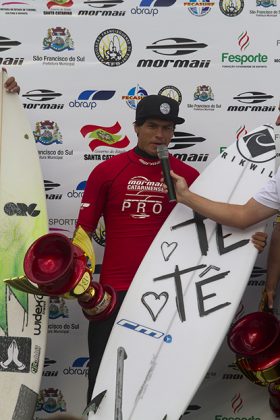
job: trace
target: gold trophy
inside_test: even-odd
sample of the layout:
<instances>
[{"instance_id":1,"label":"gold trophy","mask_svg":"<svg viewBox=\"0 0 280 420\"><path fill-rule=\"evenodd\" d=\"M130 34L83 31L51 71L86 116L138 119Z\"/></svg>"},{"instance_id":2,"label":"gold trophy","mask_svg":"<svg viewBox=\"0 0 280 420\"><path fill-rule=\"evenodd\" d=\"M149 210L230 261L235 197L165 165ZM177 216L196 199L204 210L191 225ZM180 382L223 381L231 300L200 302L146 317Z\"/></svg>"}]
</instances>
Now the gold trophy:
<instances>
[{"instance_id":1,"label":"gold trophy","mask_svg":"<svg viewBox=\"0 0 280 420\"><path fill-rule=\"evenodd\" d=\"M76 298L81 306L84 314L87 319L92 320L104 319L110 315L114 309L116 304L116 295L114 289L108 285L102 285L92 280L92 275L95 268L95 257L92 242L87 234L80 225L76 231L72 241L64 235L57 233L50 233L42 236L33 242L27 251L24 258L23 264L25 275L17 278L5 279L5 282L17 289L31 294L49 296L60 296L68 299L72 299Z\"/></svg>"}]
</instances>

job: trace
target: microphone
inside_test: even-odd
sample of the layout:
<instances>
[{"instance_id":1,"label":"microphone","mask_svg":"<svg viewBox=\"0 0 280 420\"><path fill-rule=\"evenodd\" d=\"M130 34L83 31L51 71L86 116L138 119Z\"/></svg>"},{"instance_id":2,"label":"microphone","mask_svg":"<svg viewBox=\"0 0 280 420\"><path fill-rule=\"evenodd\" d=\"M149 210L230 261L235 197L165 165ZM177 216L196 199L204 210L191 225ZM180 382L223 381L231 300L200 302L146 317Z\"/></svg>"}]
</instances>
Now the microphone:
<instances>
[{"instance_id":1,"label":"microphone","mask_svg":"<svg viewBox=\"0 0 280 420\"><path fill-rule=\"evenodd\" d=\"M170 166L169 162L168 149L166 145L161 144L157 146L157 154L160 161L164 178L164 181L167 186L168 192L169 201L172 202L172 201L176 201L176 195L174 186L173 181L170 174Z\"/></svg>"}]
</instances>

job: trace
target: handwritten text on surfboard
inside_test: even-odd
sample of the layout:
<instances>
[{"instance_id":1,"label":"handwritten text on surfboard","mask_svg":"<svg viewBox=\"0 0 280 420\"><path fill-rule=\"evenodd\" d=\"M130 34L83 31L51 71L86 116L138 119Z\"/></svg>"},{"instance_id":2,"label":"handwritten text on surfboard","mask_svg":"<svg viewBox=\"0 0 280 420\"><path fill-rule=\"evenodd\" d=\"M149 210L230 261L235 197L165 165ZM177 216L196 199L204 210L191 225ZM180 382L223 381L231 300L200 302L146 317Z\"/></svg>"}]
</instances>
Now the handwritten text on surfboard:
<instances>
[{"instance_id":1,"label":"handwritten text on surfboard","mask_svg":"<svg viewBox=\"0 0 280 420\"><path fill-rule=\"evenodd\" d=\"M184 274L201 269L206 268L203 275L207 273L209 270L205 264L202 264L180 270L177 264L175 267L175 271L155 278L154 281L160 281L168 279L173 279L175 283L176 295L176 304L179 317L182 322L186 321L185 307L184 304L181 276ZM215 311L222 309L230 304L230 302L224 302L218 305L212 307L207 310L205 308L204 301L217 295L213 293L206 295L203 294L203 286L222 279L226 277L231 271L225 271L202 280L196 283L196 291L198 303L198 307L200 318ZM173 230L193 224L195 224L200 248L202 255L206 255L209 248L205 224L204 226L204 221L206 218L194 212L194 217L191 219L179 224L172 226L170 230ZM239 241L228 246L225 246L224 239L229 235L223 236L222 225L218 224L216 226L216 238L217 248L220 255L231 252L250 243L249 239ZM210 266L216 270L220 270L218 267Z\"/></svg>"}]
</instances>

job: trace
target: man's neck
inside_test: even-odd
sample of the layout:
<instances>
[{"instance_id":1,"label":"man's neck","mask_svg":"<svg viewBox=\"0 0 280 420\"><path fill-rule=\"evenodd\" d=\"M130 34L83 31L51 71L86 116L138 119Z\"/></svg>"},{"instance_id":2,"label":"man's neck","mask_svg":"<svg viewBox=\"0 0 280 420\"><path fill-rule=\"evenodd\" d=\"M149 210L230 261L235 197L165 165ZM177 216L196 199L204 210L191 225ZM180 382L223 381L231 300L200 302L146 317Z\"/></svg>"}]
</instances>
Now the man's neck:
<instances>
[{"instance_id":1,"label":"man's neck","mask_svg":"<svg viewBox=\"0 0 280 420\"><path fill-rule=\"evenodd\" d=\"M155 160L158 160L158 157L154 155L151 155L139 148L138 144L134 149L136 154L144 158Z\"/></svg>"}]
</instances>

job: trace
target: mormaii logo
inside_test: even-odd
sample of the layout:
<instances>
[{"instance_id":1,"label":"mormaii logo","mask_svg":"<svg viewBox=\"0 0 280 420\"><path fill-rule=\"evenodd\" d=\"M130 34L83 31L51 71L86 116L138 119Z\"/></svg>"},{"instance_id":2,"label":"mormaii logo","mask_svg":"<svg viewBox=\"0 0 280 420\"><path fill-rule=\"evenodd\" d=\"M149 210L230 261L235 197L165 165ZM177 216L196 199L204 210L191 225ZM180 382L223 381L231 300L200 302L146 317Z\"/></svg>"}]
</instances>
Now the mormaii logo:
<instances>
[{"instance_id":1,"label":"mormaii logo","mask_svg":"<svg viewBox=\"0 0 280 420\"><path fill-rule=\"evenodd\" d=\"M116 122L113 126L109 127L105 127L94 125L87 125L82 127L80 131L83 137L91 139L89 146L92 151L101 146L105 146L120 149L127 147L130 142L127 136L122 136L121 134L117 134L121 129L120 123Z\"/></svg>"},{"instance_id":2,"label":"mormaii logo","mask_svg":"<svg viewBox=\"0 0 280 420\"><path fill-rule=\"evenodd\" d=\"M2 36L0 36L0 53L1 53L21 44L19 41L14 41ZM23 64L24 58L1 57L0 57L0 65L21 65Z\"/></svg>"},{"instance_id":3,"label":"mormaii logo","mask_svg":"<svg viewBox=\"0 0 280 420\"><path fill-rule=\"evenodd\" d=\"M237 95L232 98L236 101L240 103L236 105L232 105L228 106L227 111L234 111L238 112L242 111L271 112L275 111L276 107L275 105L258 105L268 100L273 98L273 96L262 92L254 91L250 91L248 92L244 92Z\"/></svg>"},{"instance_id":4,"label":"mormaii logo","mask_svg":"<svg viewBox=\"0 0 280 420\"><path fill-rule=\"evenodd\" d=\"M49 101L51 101L63 95L62 94L48 89L35 89L30 91L29 91L22 95L22 97L28 99L29 103L23 103L24 108L29 109L62 109L64 108L64 104L49 103Z\"/></svg>"},{"instance_id":5,"label":"mormaii logo","mask_svg":"<svg viewBox=\"0 0 280 420\"><path fill-rule=\"evenodd\" d=\"M207 68L210 64L210 60L189 60L179 59L180 56L194 53L199 50L207 47L207 44L196 41L192 39L186 38L170 37L172 38L167 38L156 41L146 47L147 50L151 50L152 52L161 56L167 56L175 58L161 59L140 59L137 64L137 67L147 67L164 68L168 67L179 68Z\"/></svg>"},{"instance_id":6,"label":"mormaii logo","mask_svg":"<svg viewBox=\"0 0 280 420\"><path fill-rule=\"evenodd\" d=\"M99 0L97 0L93 1L85 1L82 3L86 6L88 6L92 9L86 10L79 10L77 15L90 16L111 17L116 17L125 16L126 12L127 11L116 10L112 10L110 9L114 7L122 4L124 0L103 0L105 1Z\"/></svg>"}]
</instances>

